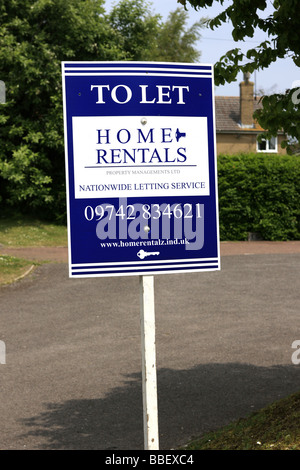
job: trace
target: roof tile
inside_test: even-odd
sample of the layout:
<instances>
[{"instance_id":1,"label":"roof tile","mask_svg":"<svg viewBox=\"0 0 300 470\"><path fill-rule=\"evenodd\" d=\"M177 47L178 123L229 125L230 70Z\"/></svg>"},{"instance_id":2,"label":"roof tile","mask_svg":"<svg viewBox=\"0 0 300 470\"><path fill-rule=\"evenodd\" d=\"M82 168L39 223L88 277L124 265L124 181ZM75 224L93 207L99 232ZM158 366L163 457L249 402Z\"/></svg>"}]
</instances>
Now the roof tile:
<instances>
[{"instance_id":1,"label":"roof tile","mask_svg":"<svg viewBox=\"0 0 300 470\"><path fill-rule=\"evenodd\" d=\"M235 131L239 132L247 130L247 131L256 130L261 130L261 127L257 124L252 128L242 128L240 124L240 97L224 96L216 96L215 99L216 128L216 131ZM253 101L253 111L261 106L258 99Z\"/></svg>"}]
</instances>

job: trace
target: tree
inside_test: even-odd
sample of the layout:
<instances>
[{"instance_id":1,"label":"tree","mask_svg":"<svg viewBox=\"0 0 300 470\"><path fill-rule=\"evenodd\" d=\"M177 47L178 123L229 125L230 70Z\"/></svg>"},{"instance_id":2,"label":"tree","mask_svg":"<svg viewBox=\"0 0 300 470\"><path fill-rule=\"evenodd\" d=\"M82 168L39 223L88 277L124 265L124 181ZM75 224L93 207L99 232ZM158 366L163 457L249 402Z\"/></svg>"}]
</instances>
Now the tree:
<instances>
[{"instance_id":1,"label":"tree","mask_svg":"<svg viewBox=\"0 0 300 470\"><path fill-rule=\"evenodd\" d=\"M102 0L0 0L0 79L6 83L6 104L0 105L0 188L2 201L19 208L42 209L44 213L61 213L65 204L64 151L62 107L61 74L61 60L102 60L121 59L126 57L118 45L116 33L105 20Z\"/></svg>"},{"instance_id":2,"label":"tree","mask_svg":"<svg viewBox=\"0 0 300 470\"><path fill-rule=\"evenodd\" d=\"M149 5L140 0L124 0L107 15L103 7L104 0L0 0L0 80L4 82L6 87L6 104L0 103L0 203L2 208L8 205L22 210L39 211L44 215L59 217L65 213L65 175L61 72L61 61L74 60L94 61L117 60L149 60L154 58L153 52L159 50L158 39L164 30L164 25L160 16L151 13ZM193 59L193 37L185 42L188 52L186 56L183 46L177 53L177 60ZM183 39L185 35L183 25L178 34ZM160 60L157 52L154 60Z\"/></svg>"},{"instance_id":3,"label":"tree","mask_svg":"<svg viewBox=\"0 0 300 470\"><path fill-rule=\"evenodd\" d=\"M162 23L157 38L157 45L156 49L152 51L152 60L178 62L195 62L199 61L201 55L200 51L196 49L196 42L201 38L200 31L203 27L203 19L195 23L189 28L185 27L189 16L179 8L170 13L165 23Z\"/></svg>"},{"instance_id":4,"label":"tree","mask_svg":"<svg viewBox=\"0 0 300 470\"><path fill-rule=\"evenodd\" d=\"M130 60L143 60L177 62L194 62L198 60L201 52L196 49L196 43L200 37L200 30L203 26L202 21L197 22L189 28L186 27L188 15L179 8L170 13L165 23L160 15L151 13L151 4L142 0L121 0L113 9L109 16L110 23L119 36L119 42L127 53Z\"/></svg>"},{"instance_id":5,"label":"tree","mask_svg":"<svg viewBox=\"0 0 300 470\"><path fill-rule=\"evenodd\" d=\"M114 7L108 17L110 24L118 36L118 40L126 54L128 60L149 60L151 56L151 52L156 46L156 40L159 29L160 20L160 16L152 14L149 3L142 0L122 0Z\"/></svg>"},{"instance_id":6,"label":"tree","mask_svg":"<svg viewBox=\"0 0 300 470\"><path fill-rule=\"evenodd\" d=\"M231 21L232 27L232 36L235 41L243 40L248 37L253 37L256 28L266 33L269 39L263 42L257 47L249 49L246 53L242 53L240 48L234 48L221 57L215 66L215 81L216 85L235 80L239 71L251 73L255 70L264 69L279 58L291 57L296 66L300 66L300 40L299 17L299 3L294 0L273 0L273 13L266 18L261 17L261 13L267 9L267 0L233 0L230 5L214 18L207 21L207 25L213 30L223 23ZM294 88L281 94L273 94L262 98L263 107L254 114L260 125L267 130L265 137L269 138L277 133L278 129L282 129L290 138L300 141L300 118L299 113L300 89ZM197 10L219 2L222 6L225 0L177 0L186 7L188 2ZM282 145L287 147L288 152L292 152L292 145L286 140Z\"/></svg>"}]
</instances>

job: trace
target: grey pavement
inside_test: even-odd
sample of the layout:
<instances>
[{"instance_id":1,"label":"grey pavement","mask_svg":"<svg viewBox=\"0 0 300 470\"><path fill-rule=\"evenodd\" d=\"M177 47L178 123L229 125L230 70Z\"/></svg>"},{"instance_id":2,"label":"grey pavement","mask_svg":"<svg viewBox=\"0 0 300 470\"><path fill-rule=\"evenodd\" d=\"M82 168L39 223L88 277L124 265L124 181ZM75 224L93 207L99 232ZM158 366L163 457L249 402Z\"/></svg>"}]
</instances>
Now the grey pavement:
<instances>
[{"instance_id":1,"label":"grey pavement","mask_svg":"<svg viewBox=\"0 0 300 470\"><path fill-rule=\"evenodd\" d=\"M34 450L87 449L134 450L143 448L139 291L139 277L69 279L65 262L40 266L24 279L0 289L0 340L6 344L6 364L0 364L0 402L1 416L0 449L30 449ZM160 449L176 448L191 438L220 427L263 407L300 389L300 366L291 362L293 340L300 340L299 303L300 284L299 279L300 253L224 255L220 272L161 275L155 276L156 322Z\"/></svg>"}]
</instances>

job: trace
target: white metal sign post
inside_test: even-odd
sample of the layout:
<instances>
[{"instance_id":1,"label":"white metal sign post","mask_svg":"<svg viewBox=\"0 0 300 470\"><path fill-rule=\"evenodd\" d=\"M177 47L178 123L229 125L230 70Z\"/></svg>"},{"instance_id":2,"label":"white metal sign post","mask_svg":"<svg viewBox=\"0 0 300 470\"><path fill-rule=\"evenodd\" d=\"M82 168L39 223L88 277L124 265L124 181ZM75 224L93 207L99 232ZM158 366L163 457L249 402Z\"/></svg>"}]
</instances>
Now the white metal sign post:
<instances>
[{"instance_id":1,"label":"white metal sign post","mask_svg":"<svg viewBox=\"0 0 300 470\"><path fill-rule=\"evenodd\" d=\"M141 332L142 358L142 376L143 398L143 412L144 434L144 444L145 450L159 450L158 416L157 401L157 383L156 368L155 323L154 283L154 276L140 276L140 292Z\"/></svg>"},{"instance_id":2,"label":"white metal sign post","mask_svg":"<svg viewBox=\"0 0 300 470\"><path fill-rule=\"evenodd\" d=\"M63 88L69 249L69 277L140 276L142 358L145 449L158 449L158 426L155 341L154 275L220 270L213 86L213 65L201 64L134 62L62 62Z\"/></svg>"}]
</instances>

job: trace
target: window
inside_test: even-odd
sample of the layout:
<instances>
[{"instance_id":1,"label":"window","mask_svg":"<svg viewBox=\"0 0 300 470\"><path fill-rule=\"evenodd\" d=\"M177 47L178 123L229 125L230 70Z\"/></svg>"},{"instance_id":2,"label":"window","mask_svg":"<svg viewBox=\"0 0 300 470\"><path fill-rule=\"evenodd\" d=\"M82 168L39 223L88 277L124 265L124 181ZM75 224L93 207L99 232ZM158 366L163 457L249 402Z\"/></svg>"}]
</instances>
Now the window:
<instances>
[{"instance_id":1,"label":"window","mask_svg":"<svg viewBox=\"0 0 300 470\"><path fill-rule=\"evenodd\" d=\"M257 152L277 152L277 137L271 137L271 139L262 139L261 142L258 142L257 140Z\"/></svg>"}]
</instances>

